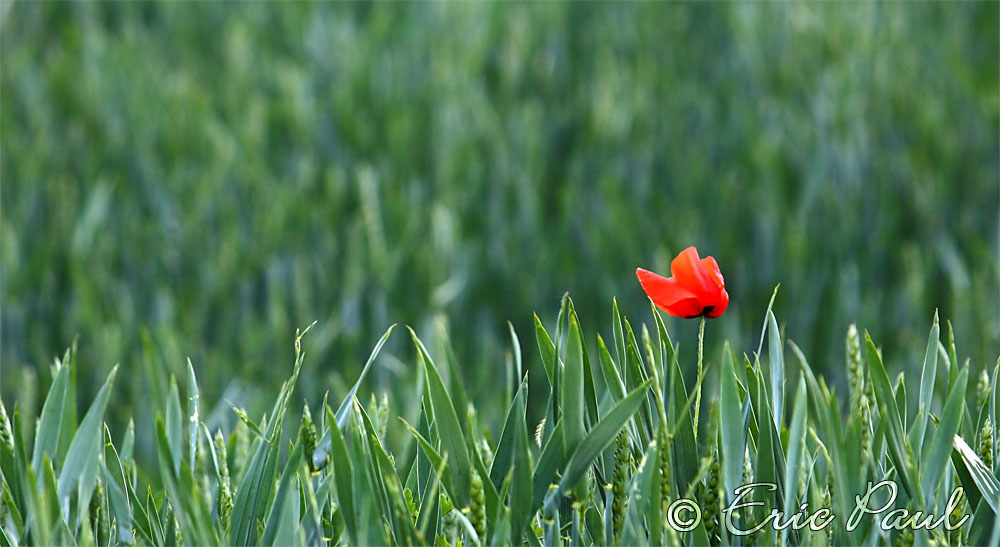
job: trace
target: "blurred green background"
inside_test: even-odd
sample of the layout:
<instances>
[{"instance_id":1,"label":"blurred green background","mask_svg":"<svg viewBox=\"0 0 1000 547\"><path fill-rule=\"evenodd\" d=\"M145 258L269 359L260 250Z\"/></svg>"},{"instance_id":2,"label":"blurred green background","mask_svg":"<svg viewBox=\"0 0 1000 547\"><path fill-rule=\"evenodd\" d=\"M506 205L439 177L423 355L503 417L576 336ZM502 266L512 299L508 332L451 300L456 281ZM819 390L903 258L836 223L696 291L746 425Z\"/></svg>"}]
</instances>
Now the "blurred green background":
<instances>
[{"instance_id":1,"label":"blurred green background","mask_svg":"<svg viewBox=\"0 0 1000 547\"><path fill-rule=\"evenodd\" d=\"M432 341L446 324L471 392L499 403L509 342L506 320L520 332L526 362L537 368L531 312L553 326L561 293L570 290L591 343L596 329L609 339L612 296L631 319L650 321L649 309L633 273L637 265L667 273L671 256L690 244L719 259L732 300L728 313L708 325L709 361L727 337L738 352L754 350L768 299L779 282L776 316L818 369L843 386L843 334L852 320L871 331L896 371L917 367L935 307L955 325L959 355L992 366L999 346L1000 66L997 3L717 3L533 4L511 3L14 3L3 1L0 44L0 229L3 399L33 416L50 381L48 364L79 336L79 389L91 395L113 364L121 362L111 419L148 419L149 369L179 374L190 355L209 403L225 397L258 413L290 371L294 329L319 321L308 339L303 396L315 401L329 388L338 401L382 332L391 323L410 324ZM370 382L376 391L413 392L413 353L407 336L397 330ZM672 319L668 327L690 357L698 324Z\"/></svg>"}]
</instances>

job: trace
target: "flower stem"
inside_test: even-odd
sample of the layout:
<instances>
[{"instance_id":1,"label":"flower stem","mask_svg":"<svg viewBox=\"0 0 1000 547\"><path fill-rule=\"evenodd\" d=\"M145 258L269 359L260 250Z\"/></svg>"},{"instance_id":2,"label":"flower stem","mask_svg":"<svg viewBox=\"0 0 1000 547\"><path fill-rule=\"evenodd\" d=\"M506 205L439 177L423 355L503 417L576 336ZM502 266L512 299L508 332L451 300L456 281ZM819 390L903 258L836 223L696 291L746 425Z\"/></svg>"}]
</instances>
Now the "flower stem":
<instances>
[{"instance_id":1,"label":"flower stem","mask_svg":"<svg viewBox=\"0 0 1000 547\"><path fill-rule=\"evenodd\" d=\"M696 394L694 414L694 432L697 437L701 395L701 384L703 380L703 344L706 316L702 315L699 328L698 345L698 354L697 369L698 379L694 388L698 390Z\"/></svg>"}]
</instances>

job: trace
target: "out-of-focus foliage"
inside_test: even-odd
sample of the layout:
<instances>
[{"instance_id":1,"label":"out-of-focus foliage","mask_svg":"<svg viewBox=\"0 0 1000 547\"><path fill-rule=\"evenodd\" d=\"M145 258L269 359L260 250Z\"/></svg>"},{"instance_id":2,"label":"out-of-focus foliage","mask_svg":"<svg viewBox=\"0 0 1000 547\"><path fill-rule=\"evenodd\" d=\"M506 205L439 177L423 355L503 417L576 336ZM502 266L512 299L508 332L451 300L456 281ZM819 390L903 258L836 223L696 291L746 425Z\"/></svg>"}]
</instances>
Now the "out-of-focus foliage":
<instances>
[{"instance_id":1,"label":"out-of-focus foliage","mask_svg":"<svg viewBox=\"0 0 1000 547\"><path fill-rule=\"evenodd\" d=\"M123 365L115 404L127 413L147 397L144 365L182 374L189 354L208 398L240 400L287 377L287 342L296 327L318 320L307 349L317 366L303 372L305 393L312 401L357 367L388 323L409 323L433 339L435 319L446 315L464 330L455 340L456 361L473 387L501 379L507 319L530 334L532 310L551 309L564 291L573 290L585 326L608 324L597 312L618 296L623 313L648 313L633 272L637 265L666 272L670 257L690 243L719 259L733 302L711 329L748 351L773 285L783 284L777 308L814 366L844 383L842 331L853 320L867 325L907 370L919 370L924 327L936 308L955 322L962 349L980 366L995 358L998 344L998 123L998 4L739 4L635 3L608 5L477 3L3 3L0 41L0 228L3 394L21 401L23 417L35 414L50 378L44 366L79 334L81 390L93 394L116 361ZM382 387L393 384L391 356L372 376ZM695 324L675 322L669 328L692 335Z\"/></svg>"}]
</instances>

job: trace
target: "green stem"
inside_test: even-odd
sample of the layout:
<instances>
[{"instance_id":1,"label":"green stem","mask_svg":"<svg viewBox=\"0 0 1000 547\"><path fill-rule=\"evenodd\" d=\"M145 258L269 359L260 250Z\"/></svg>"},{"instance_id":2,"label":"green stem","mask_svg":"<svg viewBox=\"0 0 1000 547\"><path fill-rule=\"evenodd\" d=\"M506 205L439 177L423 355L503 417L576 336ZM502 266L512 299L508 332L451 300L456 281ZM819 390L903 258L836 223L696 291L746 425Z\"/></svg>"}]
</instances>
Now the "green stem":
<instances>
[{"instance_id":1,"label":"green stem","mask_svg":"<svg viewBox=\"0 0 1000 547\"><path fill-rule=\"evenodd\" d=\"M701 386L703 378L703 351L704 346L703 342L706 317L702 315L699 328L698 345L698 354L697 369L698 379L695 388L697 390L695 402L694 427L695 436L697 436L700 409L701 390Z\"/></svg>"}]
</instances>

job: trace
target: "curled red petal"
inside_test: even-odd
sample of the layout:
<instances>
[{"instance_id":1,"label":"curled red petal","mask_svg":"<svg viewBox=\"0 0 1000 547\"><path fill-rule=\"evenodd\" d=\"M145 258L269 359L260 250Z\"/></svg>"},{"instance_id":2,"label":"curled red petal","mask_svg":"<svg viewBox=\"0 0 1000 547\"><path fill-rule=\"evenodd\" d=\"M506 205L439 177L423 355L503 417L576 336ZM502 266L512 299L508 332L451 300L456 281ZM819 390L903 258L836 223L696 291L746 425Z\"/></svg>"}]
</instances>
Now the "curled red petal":
<instances>
[{"instance_id":1,"label":"curled red petal","mask_svg":"<svg viewBox=\"0 0 1000 547\"><path fill-rule=\"evenodd\" d=\"M671 272L678 283L699 297L708 300L718 291L717 280L716 276L707 269L700 258L696 248L692 246L685 249L671 261Z\"/></svg>"},{"instance_id":2,"label":"curled red petal","mask_svg":"<svg viewBox=\"0 0 1000 547\"><path fill-rule=\"evenodd\" d=\"M706 268L715 284L718 288L725 288L725 283L719 267L714 257L708 256L701 260L702 265Z\"/></svg>"},{"instance_id":3,"label":"curled red petal","mask_svg":"<svg viewBox=\"0 0 1000 547\"><path fill-rule=\"evenodd\" d=\"M644 290L655 305L669 312L669 308L673 306L678 302L691 299L698 299L696 295L676 282L675 278L666 278L656 273L637 267L636 274Z\"/></svg>"}]
</instances>

